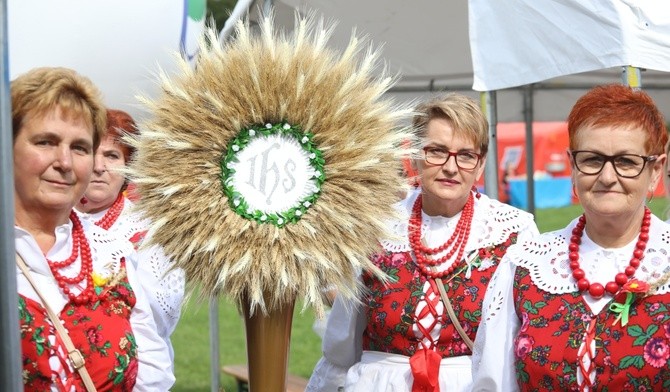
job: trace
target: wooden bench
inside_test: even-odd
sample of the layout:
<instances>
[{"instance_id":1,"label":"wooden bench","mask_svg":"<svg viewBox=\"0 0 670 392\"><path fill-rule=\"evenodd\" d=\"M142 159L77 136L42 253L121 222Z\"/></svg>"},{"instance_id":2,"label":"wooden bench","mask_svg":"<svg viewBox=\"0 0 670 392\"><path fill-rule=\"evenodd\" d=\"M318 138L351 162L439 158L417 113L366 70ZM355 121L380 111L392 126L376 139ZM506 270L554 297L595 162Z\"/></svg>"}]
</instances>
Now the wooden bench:
<instances>
[{"instance_id":1,"label":"wooden bench","mask_svg":"<svg viewBox=\"0 0 670 392\"><path fill-rule=\"evenodd\" d=\"M238 392L249 392L249 374L247 364L237 364L235 365L227 365L222 367L222 371L236 379L238 388ZM307 386L308 380L295 375L287 374L287 385L286 392L304 392Z\"/></svg>"}]
</instances>

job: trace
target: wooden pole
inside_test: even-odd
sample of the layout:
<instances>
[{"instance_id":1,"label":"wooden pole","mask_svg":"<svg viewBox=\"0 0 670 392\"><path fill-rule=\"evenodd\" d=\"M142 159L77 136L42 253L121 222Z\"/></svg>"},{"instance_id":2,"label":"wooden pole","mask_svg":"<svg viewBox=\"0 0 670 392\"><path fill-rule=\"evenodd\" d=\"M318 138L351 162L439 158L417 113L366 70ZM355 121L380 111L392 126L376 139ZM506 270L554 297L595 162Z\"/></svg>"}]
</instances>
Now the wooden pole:
<instances>
[{"instance_id":1,"label":"wooden pole","mask_svg":"<svg viewBox=\"0 0 670 392\"><path fill-rule=\"evenodd\" d=\"M288 363L291 329L295 298L294 298L282 308L272 311L267 316L258 311L250 315L249 300L243 302L246 331L248 364L249 368L249 392L285 392L286 388Z\"/></svg>"}]
</instances>

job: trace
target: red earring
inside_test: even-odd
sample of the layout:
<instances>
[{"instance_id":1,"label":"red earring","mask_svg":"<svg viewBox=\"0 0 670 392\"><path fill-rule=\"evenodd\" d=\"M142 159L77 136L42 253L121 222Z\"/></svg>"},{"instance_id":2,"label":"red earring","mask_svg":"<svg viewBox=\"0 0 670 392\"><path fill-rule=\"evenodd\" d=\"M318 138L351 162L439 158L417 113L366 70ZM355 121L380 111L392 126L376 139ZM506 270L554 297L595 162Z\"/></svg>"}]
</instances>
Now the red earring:
<instances>
[{"instance_id":1,"label":"red earring","mask_svg":"<svg viewBox=\"0 0 670 392\"><path fill-rule=\"evenodd\" d=\"M478 189L475 185L472 186L472 190L475 194L475 197L478 199L482 198L481 197L481 195Z\"/></svg>"},{"instance_id":2,"label":"red earring","mask_svg":"<svg viewBox=\"0 0 670 392\"><path fill-rule=\"evenodd\" d=\"M84 205L88 203L88 200L85 196L81 198L80 201L81 204Z\"/></svg>"}]
</instances>

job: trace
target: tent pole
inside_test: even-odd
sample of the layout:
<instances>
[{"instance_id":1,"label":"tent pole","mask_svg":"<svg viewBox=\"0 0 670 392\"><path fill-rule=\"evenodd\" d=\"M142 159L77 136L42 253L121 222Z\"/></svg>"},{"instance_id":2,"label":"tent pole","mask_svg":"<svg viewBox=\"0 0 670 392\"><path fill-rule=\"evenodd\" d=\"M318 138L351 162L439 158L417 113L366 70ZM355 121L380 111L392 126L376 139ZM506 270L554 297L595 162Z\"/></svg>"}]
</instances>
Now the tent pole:
<instances>
[{"instance_id":1,"label":"tent pole","mask_svg":"<svg viewBox=\"0 0 670 392\"><path fill-rule=\"evenodd\" d=\"M273 5L273 0L264 0L263 5L263 16L265 17L269 16Z\"/></svg>"},{"instance_id":2,"label":"tent pole","mask_svg":"<svg viewBox=\"0 0 670 392\"><path fill-rule=\"evenodd\" d=\"M533 127L532 128L534 113L533 109L534 97L533 84L524 86L523 97L524 110L523 111L525 124L526 150L527 201L528 210L531 214L535 215L535 195L534 172L534 150Z\"/></svg>"},{"instance_id":3,"label":"tent pole","mask_svg":"<svg viewBox=\"0 0 670 392\"><path fill-rule=\"evenodd\" d=\"M485 171L485 192L489 198L499 199L498 173L497 130L497 110L496 91L480 92L480 104L489 124L489 145L486 162Z\"/></svg>"},{"instance_id":4,"label":"tent pole","mask_svg":"<svg viewBox=\"0 0 670 392\"><path fill-rule=\"evenodd\" d=\"M13 144L13 139L10 120L11 116L10 88L8 64L7 0L0 0L0 38L1 42L0 50L2 54L0 65L0 150L0 180L2 184L0 188L0 240L0 335L3 341L0 350L0 391L23 391L18 305L15 259L14 224Z\"/></svg>"},{"instance_id":5,"label":"tent pole","mask_svg":"<svg viewBox=\"0 0 670 392\"><path fill-rule=\"evenodd\" d=\"M641 73L639 68L631 66L623 66L622 69L622 75L623 83L628 86L634 89L642 89L641 80Z\"/></svg>"},{"instance_id":6,"label":"tent pole","mask_svg":"<svg viewBox=\"0 0 670 392\"><path fill-rule=\"evenodd\" d=\"M220 332L219 323L219 301L218 297L210 298L209 305L209 324L210 346L210 374L211 392L220 392L220 351L219 330Z\"/></svg>"}]
</instances>

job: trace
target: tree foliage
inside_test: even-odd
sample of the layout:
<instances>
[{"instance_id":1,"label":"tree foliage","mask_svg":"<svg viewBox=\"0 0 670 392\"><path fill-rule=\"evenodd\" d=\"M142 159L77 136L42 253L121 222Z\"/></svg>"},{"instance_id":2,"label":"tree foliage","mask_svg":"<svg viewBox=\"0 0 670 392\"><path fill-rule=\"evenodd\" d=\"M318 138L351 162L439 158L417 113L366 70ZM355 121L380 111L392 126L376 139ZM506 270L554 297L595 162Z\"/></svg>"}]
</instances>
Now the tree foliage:
<instances>
[{"instance_id":1,"label":"tree foliage","mask_svg":"<svg viewBox=\"0 0 670 392\"><path fill-rule=\"evenodd\" d=\"M214 19L217 29L221 29L229 16L232 10L237 2L237 0L207 0L207 20Z\"/></svg>"}]
</instances>

